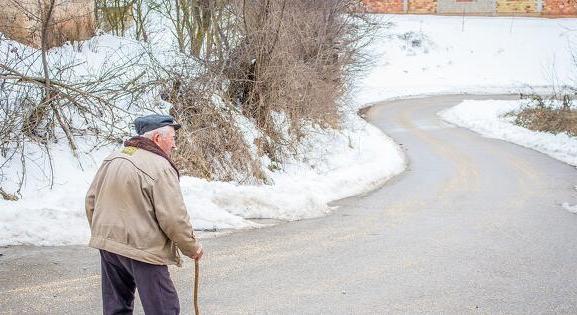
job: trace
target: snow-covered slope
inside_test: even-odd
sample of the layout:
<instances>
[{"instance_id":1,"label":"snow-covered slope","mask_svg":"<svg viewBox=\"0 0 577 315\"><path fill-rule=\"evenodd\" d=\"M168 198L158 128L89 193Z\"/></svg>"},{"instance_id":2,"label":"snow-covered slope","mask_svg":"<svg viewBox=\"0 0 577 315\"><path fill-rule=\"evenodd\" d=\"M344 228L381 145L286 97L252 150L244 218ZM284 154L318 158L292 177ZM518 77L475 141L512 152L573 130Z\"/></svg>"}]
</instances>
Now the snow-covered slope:
<instances>
[{"instance_id":1,"label":"snow-covered slope","mask_svg":"<svg viewBox=\"0 0 577 315\"><path fill-rule=\"evenodd\" d=\"M576 78L577 72L569 49L577 50L577 18L559 19L528 18L514 17L472 17L405 15L382 15L377 18L383 24L388 23L392 26L381 31L377 40L368 50L374 57L374 65L373 70L359 82L357 104L361 105L385 99L413 95L424 95L454 93L505 93L526 90L530 87L541 89L556 84L565 84Z\"/></svg>"}]
</instances>

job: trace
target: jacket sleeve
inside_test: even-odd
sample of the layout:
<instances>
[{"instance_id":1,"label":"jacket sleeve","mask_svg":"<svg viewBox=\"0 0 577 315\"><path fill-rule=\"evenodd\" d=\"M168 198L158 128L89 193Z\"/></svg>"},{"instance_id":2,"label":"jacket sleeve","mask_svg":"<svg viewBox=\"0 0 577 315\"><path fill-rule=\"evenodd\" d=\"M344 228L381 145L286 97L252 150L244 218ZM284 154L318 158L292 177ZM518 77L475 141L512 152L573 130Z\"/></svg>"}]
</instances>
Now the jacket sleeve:
<instances>
[{"instance_id":1,"label":"jacket sleeve","mask_svg":"<svg viewBox=\"0 0 577 315\"><path fill-rule=\"evenodd\" d=\"M184 202L177 175L175 171L171 169L165 169L154 183L152 189L152 198L157 220L161 228L168 237L173 241L183 254L190 257L196 253L201 244L196 240L187 210Z\"/></svg>"}]
</instances>

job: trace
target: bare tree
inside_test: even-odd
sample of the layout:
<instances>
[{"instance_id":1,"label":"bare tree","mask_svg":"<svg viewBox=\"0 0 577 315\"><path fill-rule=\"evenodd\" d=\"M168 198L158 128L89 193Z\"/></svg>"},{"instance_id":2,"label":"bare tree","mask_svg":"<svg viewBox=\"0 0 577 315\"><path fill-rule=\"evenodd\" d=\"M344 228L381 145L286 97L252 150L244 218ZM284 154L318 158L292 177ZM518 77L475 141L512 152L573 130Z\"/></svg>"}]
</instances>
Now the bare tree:
<instances>
[{"instance_id":1,"label":"bare tree","mask_svg":"<svg viewBox=\"0 0 577 315\"><path fill-rule=\"evenodd\" d=\"M61 29L61 23L68 21L54 15L62 5L66 5L66 1L48 0L37 7L22 7L28 15L39 19L41 48L37 49L15 44L0 57L0 82L2 99L0 97L0 150L5 161L0 167L0 184L1 186L3 169L9 161L20 158L22 165L22 182L25 176L26 164L29 160L25 153L25 147L35 145L44 151L50 163L50 171L47 176L52 183L52 165L51 144L64 139L74 156L78 157L77 138L82 137L94 137L97 141L97 145L121 141L126 134L126 118L132 115L130 108L132 103L137 103L141 97L156 87L157 78L146 74L148 54L144 51L102 67L95 73L79 73L82 64L62 54L61 50L52 50L53 41Z\"/></svg>"}]
</instances>

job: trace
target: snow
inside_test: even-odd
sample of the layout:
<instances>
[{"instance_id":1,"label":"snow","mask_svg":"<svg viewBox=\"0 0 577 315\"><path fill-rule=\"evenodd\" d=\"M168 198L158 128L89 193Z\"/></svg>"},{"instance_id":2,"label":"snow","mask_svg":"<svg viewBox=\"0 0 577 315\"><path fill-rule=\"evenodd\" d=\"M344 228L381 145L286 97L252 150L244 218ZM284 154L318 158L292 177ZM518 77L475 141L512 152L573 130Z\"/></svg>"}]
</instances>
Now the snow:
<instances>
[{"instance_id":1,"label":"snow","mask_svg":"<svg viewBox=\"0 0 577 315\"><path fill-rule=\"evenodd\" d=\"M577 18L553 19L518 17L501 17L397 15L381 15L376 18L382 24L393 24L388 28L384 28L379 32L377 41L367 49L374 61L373 69L359 81L356 101L358 106L383 100L410 96L466 93L485 94L506 93L533 90L550 92L550 86L570 83L574 79L575 69L569 48L577 45L576 37Z\"/></svg>"},{"instance_id":2,"label":"snow","mask_svg":"<svg viewBox=\"0 0 577 315\"><path fill-rule=\"evenodd\" d=\"M568 48L571 44L570 29L576 25L577 19L563 19L460 17L397 15L382 15L375 18L382 24L393 23L393 27L381 30L377 41L367 48L375 63L366 76L359 77L349 96L355 102L346 112L342 130L324 130L310 125L310 136L297 147L298 153L279 171L268 173L274 184L255 186L221 182L209 182L199 178L185 177L181 179L182 190L195 229L206 230L239 229L264 226L249 219L268 218L280 220L297 220L325 215L331 211L330 201L370 191L405 169L406 161L401 149L386 135L354 114L356 109L381 100L411 96L451 93L499 93L531 89L547 88L554 84L566 84L571 78L572 66ZM118 147L110 146L95 149L81 156L81 169L62 141L54 149L54 166L55 182L52 190L47 179L48 161L34 158L39 155L38 149L26 149L27 158L36 162L36 166L27 170L28 178L22 190L23 198L16 202L0 200L0 246L21 244L50 245L87 244L89 228L84 215L84 195L103 157ZM119 43L118 38L103 34L87 42L85 55L74 55L74 49L63 47L86 64L87 73L116 58L115 53L135 43ZM249 120L235 117L248 143L259 134ZM14 164L6 169L4 176L15 185L14 178L21 170ZM168 62L172 57L168 43L165 50L154 57ZM82 147L87 151L90 145L88 138ZM162 35L152 40L163 42ZM0 45L2 52L9 48ZM143 47L131 50L137 53Z\"/></svg>"},{"instance_id":3,"label":"snow","mask_svg":"<svg viewBox=\"0 0 577 315\"><path fill-rule=\"evenodd\" d=\"M401 172L405 166L404 156L400 148L389 138L384 135L375 127L368 124L357 117L350 117L349 126L340 132L336 131L323 132L319 129L300 146L299 157L287 163L280 172L269 173L275 185L265 186L242 186L216 182L210 184L214 197L214 202L231 213L247 218L272 218L284 220L295 220L319 216L329 212L328 202L369 191L384 183L389 178Z\"/></svg>"},{"instance_id":4,"label":"snow","mask_svg":"<svg viewBox=\"0 0 577 315\"><path fill-rule=\"evenodd\" d=\"M573 205L567 202L563 202L561 205L563 208L572 213L577 214L577 204ZM577 185L575 185L574 188L577 192Z\"/></svg>"},{"instance_id":5,"label":"snow","mask_svg":"<svg viewBox=\"0 0 577 315\"><path fill-rule=\"evenodd\" d=\"M563 204L562 202L562 207L566 209L568 211L572 213L577 214L577 204L572 206L568 202L564 202Z\"/></svg>"}]
</instances>

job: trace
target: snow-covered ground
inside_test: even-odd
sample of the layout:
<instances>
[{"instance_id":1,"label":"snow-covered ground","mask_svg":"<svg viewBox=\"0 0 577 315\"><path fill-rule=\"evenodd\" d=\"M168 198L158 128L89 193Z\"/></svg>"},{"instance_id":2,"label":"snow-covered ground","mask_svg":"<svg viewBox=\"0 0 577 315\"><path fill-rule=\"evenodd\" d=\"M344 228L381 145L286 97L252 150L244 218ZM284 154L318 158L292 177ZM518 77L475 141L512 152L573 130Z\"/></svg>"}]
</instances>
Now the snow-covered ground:
<instances>
[{"instance_id":1,"label":"snow-covered ground","mask_svg":"<svg viewBox=\"0 0 577 315\"><path fill-rule=\"evenodd\" d=\"M572 70L569 52L571 29L577 27L577 19L451 17L397 15L383 15L376 18L383 24L392 23L392 27L381 30L379 39L368 49L376 62L370 72L356 83L358 87L350 92L356 108L381 100L406 96L462 92L481 93L509 92L530 86L539 88L569 82ZM283 171L270 173L275 184L267 186L242 186L220 182L208 182L196 178L184 177L181 182L184 195L195 229L243 228L257 226L249 218L271 218L283 220L295 220L322 215L330 211L328 203L333 200L364 192L376 187L405 168L405 160L399 147L387 136L355 115L354 108L350 108L341 131L314 132L299 148L300 154L286 165ZM55 149L54 158L55 185L53 190L48 189L46 169L29 174L23 198L16 202L0 200L0 245L28 244L49 245L85 244L90 234L84 214L84 194L102 158L116 148L108 147L83 155L81 169L63 144ZM38 161L39 169L46 165L46 161ZM98 48L98 40L90 44Z\"/></svg>"},{"instance_id":2,"label":"snow-covered ground","mask_svg":"<svg viewBox=\"0 0 577 315\"><path fill-rule=\"evenodd\" d=\"M391 23L391 27L380 31L378 40L367 50L373 55L374 65L372 71L360 81L356 101L359 106L386 99L417 95L468 93L490 94L516 92L533 89L550 92L549 87L554 84L565 84L576 79L577 71L570 53L570 48L577 49L577 18L552 19L517 17L472 17L405 15L382 15L377 18L382 24Z\"/></svg>"}]
</instances>

